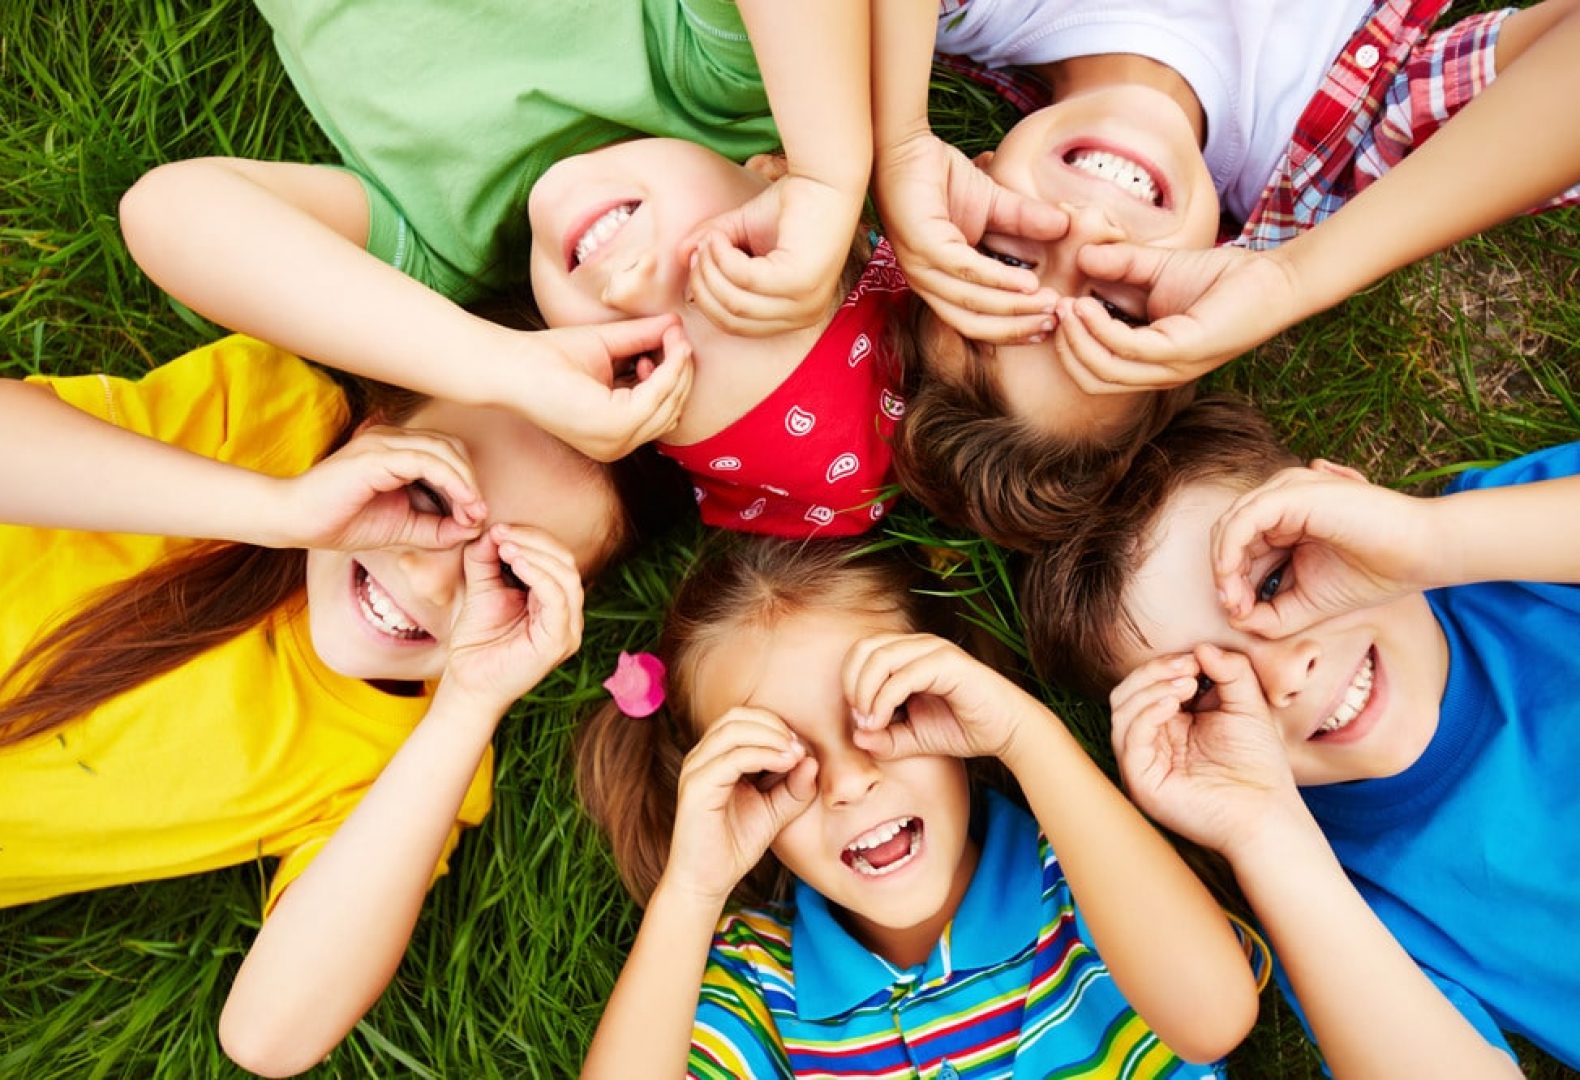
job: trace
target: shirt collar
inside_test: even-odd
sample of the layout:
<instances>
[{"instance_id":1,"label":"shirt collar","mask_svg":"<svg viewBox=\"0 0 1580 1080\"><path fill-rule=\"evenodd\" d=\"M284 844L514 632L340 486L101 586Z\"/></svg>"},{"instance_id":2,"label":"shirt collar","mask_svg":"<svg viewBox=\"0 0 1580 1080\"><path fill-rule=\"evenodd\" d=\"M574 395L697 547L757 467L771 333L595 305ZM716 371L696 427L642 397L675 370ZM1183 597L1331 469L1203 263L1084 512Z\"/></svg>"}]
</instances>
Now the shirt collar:
<instances>
[{"instance_id":1,"label":"shirt collar","mask_svg":"<svg viewBox=\"0 0 1580 1080\"><path fill-rule=\"evenodd\" d=\"M977 869L955 915L923 966L900 972L858 942L838 920L827 900L808 885L797 880L791 946L797 1015L806 1020L827 1019L846 1013L876 997L887 997L896 985L931 982L959 971L991 967L1012 957L1037 935L1042 916L1042 870L1036 821L996 792L987 791L985 801L986 830Z\"/></svg>"}]
</instances>

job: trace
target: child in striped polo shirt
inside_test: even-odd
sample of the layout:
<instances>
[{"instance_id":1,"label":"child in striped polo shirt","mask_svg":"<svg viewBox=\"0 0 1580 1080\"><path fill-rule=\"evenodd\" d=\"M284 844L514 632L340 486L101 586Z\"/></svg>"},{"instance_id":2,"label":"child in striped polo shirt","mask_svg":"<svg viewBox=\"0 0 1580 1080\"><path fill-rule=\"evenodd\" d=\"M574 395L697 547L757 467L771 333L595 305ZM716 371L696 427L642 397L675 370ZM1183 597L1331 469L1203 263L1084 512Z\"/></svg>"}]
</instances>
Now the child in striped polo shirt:
<instances>
[{"instance_id":1,"label":"child in striped polo shirt","mask_svg":"<svg viewBox=\"0 0 1580 1080\"><path fill-rule=\"evenodd\" d=\"M922 631L952 627L894 552L857 554L846 542L809 545L741 538L699 563L679 588L659 648L669 674L667 706L639 721L606 706L584 729L577 750L578 785L591 814L609 834L623 879L647 912L589 1052L583 1075L970 1077L1046 1074L1073 1065L1105 1076L1202 1077L1246 1034L1256 1015L1256 980L1235 932L1200 882L1042 705L948 640ZM966 757L996 757L1023 787L1035 815L969 782Z\"/></svg>"}]
</instances>

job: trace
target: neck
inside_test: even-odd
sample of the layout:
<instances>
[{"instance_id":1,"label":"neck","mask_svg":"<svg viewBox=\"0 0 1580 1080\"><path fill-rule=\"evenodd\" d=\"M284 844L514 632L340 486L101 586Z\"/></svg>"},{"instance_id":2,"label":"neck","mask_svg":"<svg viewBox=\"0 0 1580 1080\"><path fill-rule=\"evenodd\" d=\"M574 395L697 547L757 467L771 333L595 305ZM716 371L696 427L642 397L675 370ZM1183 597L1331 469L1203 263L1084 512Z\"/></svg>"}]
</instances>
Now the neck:
<instances>
[{"instance_id":1,"label":"neck","mask_svg":"<svg viewBox=\"0 0 1580 1080\"><path fill-rule=\"evenodd\" d=\"M1205 146L1207 127L1205 113L1197 96L1187 81L1172 67L1140 55L1119 53L1075 57L1053 63L1035 66L1032 70L1050 84L1055 102L1083 92L1103 87L1122 84L1146 86L1164 93L1176 102L1190 123L1200 146Z\"/></svg>"},{"instance_id":2,"label":"neck","mask_svg":"<svg viewBox=\"0 0 1580 1080\"><path fill-rule=\"evenodd\" d=\"M726 334L693 307L682 314L683 326L692 345L694 369L692 388L677 425L660 440L667 445L688 446L712 437L756 407L795 371L827 326L833 313L805 329L758 338Z\"/></svg>"},{"instance_id":3,"label":"neck","mask_svg":"<svg viewBox=\"0 0 1580 1080\"><path fill-rule=\"evenodd\" d=\"M924 963L954 917L974 875L979 855L976 843L968 841L945 902L935 914L915 926L900 928L882 926L864 918L840 911L841 920L860 943L892 965L902 969L908 969Z\"/></svg>"}]
</instances>

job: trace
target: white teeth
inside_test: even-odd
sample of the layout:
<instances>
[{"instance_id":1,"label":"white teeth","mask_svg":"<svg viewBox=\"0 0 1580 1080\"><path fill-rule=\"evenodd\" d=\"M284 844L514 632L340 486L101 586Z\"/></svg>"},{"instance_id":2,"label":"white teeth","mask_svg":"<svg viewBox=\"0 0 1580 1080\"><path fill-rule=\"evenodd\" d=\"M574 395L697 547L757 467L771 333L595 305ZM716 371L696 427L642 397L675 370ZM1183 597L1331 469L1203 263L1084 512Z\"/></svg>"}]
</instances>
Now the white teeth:
<instances>
[{"instance_id":1,"label":"white teeth","mask_svg":"<svg viewBox=\"0 0 1580 1080\"><path fill-rule=\"evenodd\" d=\"M1160 193L1157 185L1145 168L1135 162L1110 152L1097 150L1080 150L1066 156L1066 163L1078 170L1114 184L1133 196L1151 205L1160 205Z\"/></svg>"},{"instance_id":2,"label":"white teeth","mask_svg":"<svg viewBox=\"0 0 1580 1080\"><path fill-rule=\"evenodd\" d=\"M895 872L913 860L917 851L917 839L915 835L911 837L910 848L904 855L882 867L873 867L862 854L890 841L909 828L915 819L907 817L874 828L853 841L845 850L850 853L849 866L860 874L871 877L884 876Z\"/></svg>"},{"instance_id":3,"label":"white teeth","mask_svg":"<svg viewBox=\"0 0 1580 1080\"><path fill-rule=\"evenodd\" d=\"M372 576L364 571L362 577L362 587L358 593L362 613L370 622L395 636L409 636L425 633L420 626L410 620L390 595L376 582Z\"/></svg>"},{"instance_id":4,"label":"white teeth","mask_svg":"<svg viewBox=\"0 0 1580 1080\"><path fill-rule=\"evenodd\" d=\"M874 828L852 842L846 849L855 852L869 850L889 841L910 824L912 818L906 817Z\"/></svg>"},{"instance_id":5,"label":"white teeth","mask_svg":"<svg viewBox=\"0 0 1580 1080\"><path fill-rule=\"evenodd\" d=\"M631 218L639 203L626 203L612 208L595 220L576 242L573 253L574 263L579 265L587 259L627 221Z\"/></svg>"},{"instance_id":6,"label":"white teeth","mask_svg":"<svg viewBox=\"0 0 1580 1080\"><path fill-rule=\"evenodd\" d=\"M1362 712L1371 699L1374 676L1374 660L1369 652L1366 658L1333 715L1317 728L1317 735L1342 730Z\"/></svg>"}]
</instances>

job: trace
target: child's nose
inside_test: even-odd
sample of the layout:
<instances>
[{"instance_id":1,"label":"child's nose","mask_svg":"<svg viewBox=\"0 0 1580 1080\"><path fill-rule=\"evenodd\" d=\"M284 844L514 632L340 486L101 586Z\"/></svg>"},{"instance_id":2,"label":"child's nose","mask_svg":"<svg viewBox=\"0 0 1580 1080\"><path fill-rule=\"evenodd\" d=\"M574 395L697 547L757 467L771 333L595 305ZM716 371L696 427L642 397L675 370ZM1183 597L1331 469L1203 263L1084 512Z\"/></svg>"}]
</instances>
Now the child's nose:
<instances>
[{"instance_id":1,"label":"child's nose","mask_svg":"<svg viewBox=\"0 0 1580 1080\"><path fill-rule=\"evenodd\" d=\"M656 255L648 250L630 258L624 253L612 253L622 262L612 269L603 287L601 299L606 306L630 316L637 317L666 313L679 308L680 298L675 288L669 283Z\"/></svg>"},{"instance_id":2,"label":"child's nose","mask_svg":"<svg viewBox=\"0 0 1580 1080\"><path fill-rule=\"evenodd\" d=\"M461 554L459 549L441 549L435 550L408 548L397 557L397 565L404 576L411 591L416 598L436 608L448 608L453 601L462 576Z\"/></svg>"},{"instance_id":3,"label":"child's nose","mask_svg":"<svg viewBox=\"0 0 1580 1080\"><path fill-rule=\"evenodd\" d=\"M819 753L818 772L823 798L826 806L837 807L858 803L878 784L881 774L872 756L851 745L831 753Z\"/></svg>"},{"instance_id":4,"label":"child's nose","mask_svg":"<svg viewBox=\"0 0 1580 1080\"><path fill-rule=\"evenodd\" d=\"M1308 685L1321 651L1316 640L1300 635L1280 640L1260 643L1248 653L1252 666L1263 689L1269 705L1275 708L1284 708L1293 703Z\"/></svg>"}]
</instances>

